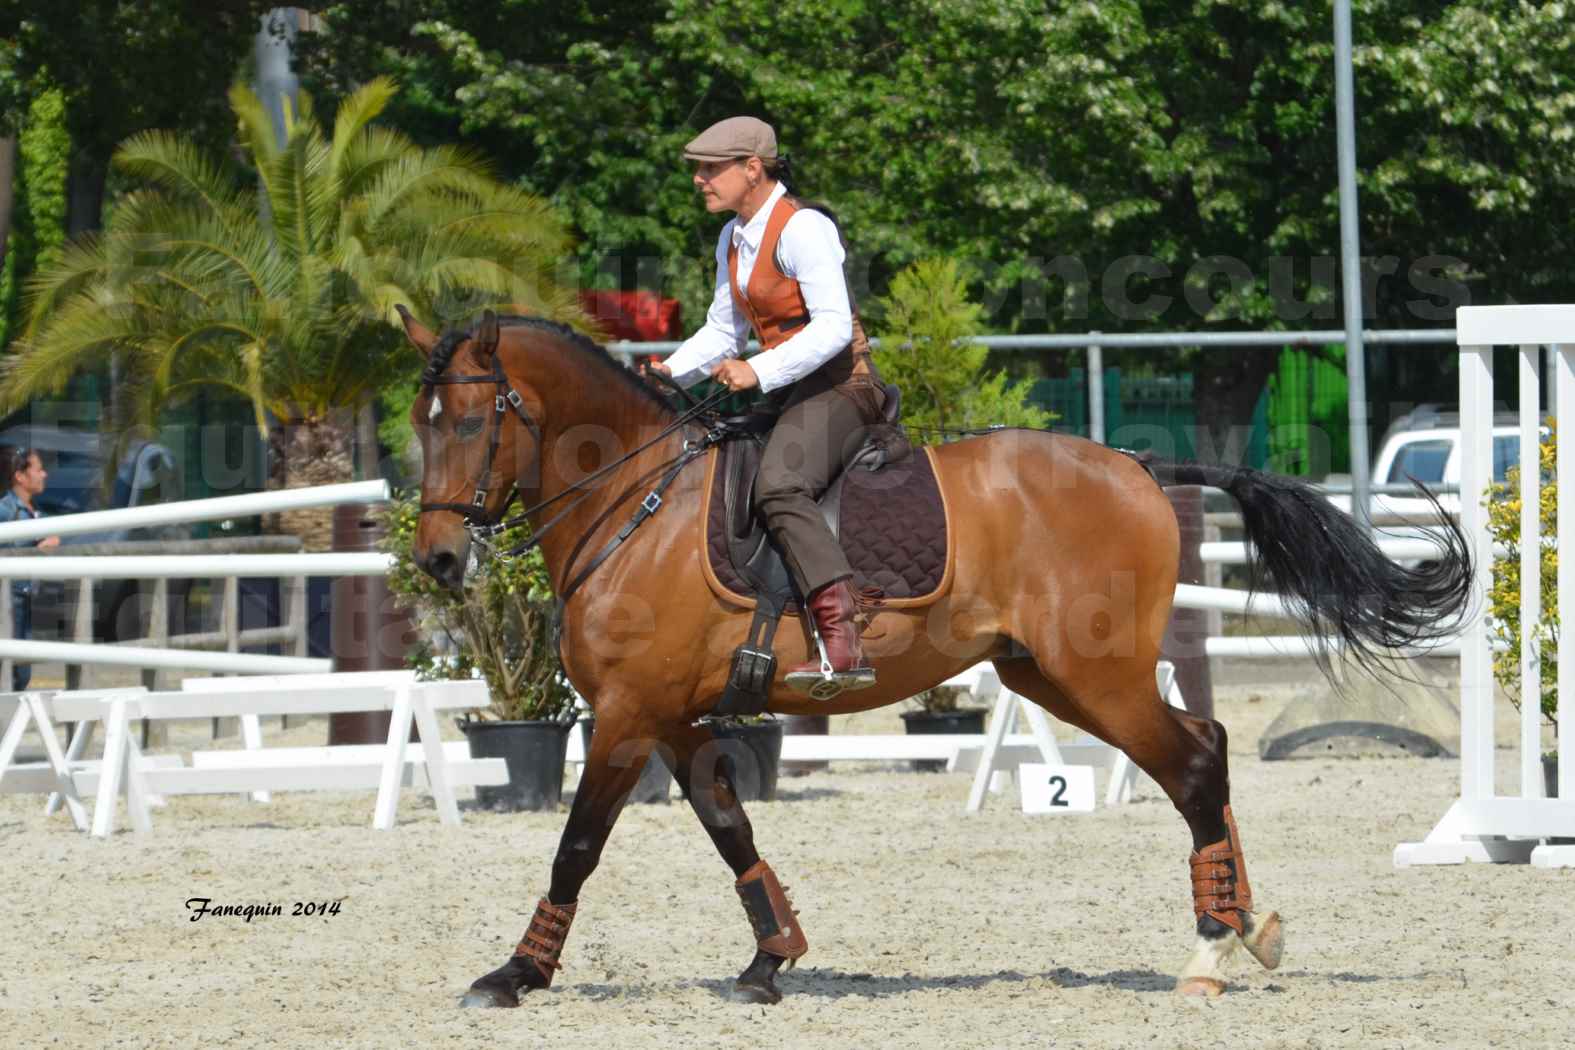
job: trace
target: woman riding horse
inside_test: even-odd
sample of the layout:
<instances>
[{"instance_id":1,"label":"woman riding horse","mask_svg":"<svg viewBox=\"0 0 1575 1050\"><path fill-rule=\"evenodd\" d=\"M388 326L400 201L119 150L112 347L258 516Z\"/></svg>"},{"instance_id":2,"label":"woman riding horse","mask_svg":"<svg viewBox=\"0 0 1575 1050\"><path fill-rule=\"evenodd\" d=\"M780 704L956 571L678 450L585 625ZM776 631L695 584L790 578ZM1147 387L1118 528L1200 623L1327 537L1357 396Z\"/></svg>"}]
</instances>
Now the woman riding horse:
<instances>
[{"instance_id":1,"label":"woman riding horse","mask_svg":"<svg viewBox=\"0 0 1575 1050\"><path fill-rule=\"evenodd\" d=\"M778 155L774 129L756 118L739 116L716 123L687 144L683 156L696 163L694 182L710 212L735 212L718 237L715 294L704 326L657 368L686 387L710 375L730 390L762 389L782 410L763 452L753 501L779 547L813 618L832 677L844 689L874 685L860 642L849 562L816 503L871 424L881 422L885 396L842 271L845 254L835 222L826 212L791 195L787 157ZM823 676L821 660L813 659L787 670L789 685L813 684ZM737 359L751 328L765 350L747 362Z\"/></svg>"}]
</instances>

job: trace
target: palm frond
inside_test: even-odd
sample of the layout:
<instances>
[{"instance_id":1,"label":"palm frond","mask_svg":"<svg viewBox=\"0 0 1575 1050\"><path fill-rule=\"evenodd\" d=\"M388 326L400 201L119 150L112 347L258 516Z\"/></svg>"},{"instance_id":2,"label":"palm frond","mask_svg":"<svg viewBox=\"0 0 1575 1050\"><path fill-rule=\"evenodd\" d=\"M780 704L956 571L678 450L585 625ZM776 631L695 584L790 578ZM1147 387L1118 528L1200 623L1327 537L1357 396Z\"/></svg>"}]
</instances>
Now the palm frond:
<instances>
[{"instance_id":1,"label":"palm frond","mask_svg":"<svg viewBox=\"0 0 1575 1050\"><path fill-rule=\"evenodd\" d=\"M29 337L41 320L48 317L66 302L107 277L111 264L104 251L100 235L86 234L66 244L60 252L41 265L27 281L23 315L27 318L25 337Z\"/></svg>"},{"instance_id":2,"label":"palm frond","mask_svg":"<svg viewBox=\"0 0 1575 1050\"><path fill-rule=\"evenodd\" d=\"M87 293L77 293L58 306L38 332L16 344L0 363L0 412L15 411L35 398L61 393L74 373L100 365L116 349L137 350L145 328L139 309L130 303L113 304Z\"/></svg>"},{"instance_id":3,"label":"palm frond","mask_svg":"<svg viewBox=\"0 0 1575 1050\"><path fill-rule=\"evenodd\" d=\"M268 166L279 151L277 136L272 117L263 102L245 83L238 81L228 91L229 101L240 125L241 145L250 152L263 183L264 195L273 196L273 188L268 185Z\"/></svg>"},{"instance_id":4,"label":"palm frond","mask_svg":"<svg viewBox=\"0 0 1575 1050\"><path fill-rule=\"evenodd\" d=\"M398 91L396 82L387 77L377 77L363 85L342 101L336 113L327 176L330 182L337 184L343 179L347 159L363 137L372 121L381 114Z\"/></svg>"},{"instance_id":5,"label":"palm frond","mask_svg":"<svg viewBox=\"0 0 1575 1050\"><path fill-rule=\"evenodd\" d=\"M379 127L367 127L347 145L337 173L337 186L342 200L346 202L354 201L370 187L373 179L416 147L408 137L396 130Z\"/></svg>"},{"instance_id":6,"label":"palm frond","mask_svg":"<svg viewBox=\"0 0 1575 1050\"><path fill-rule=\"evenodd\" d=\"M233 173L190 140L166 131L153 130L134 135L123 142L113 155L113 162L118 169L130 175L150 180L178 194L192 196L216 211L233 204L239 190Z\"/></svg>"}]
</instances>

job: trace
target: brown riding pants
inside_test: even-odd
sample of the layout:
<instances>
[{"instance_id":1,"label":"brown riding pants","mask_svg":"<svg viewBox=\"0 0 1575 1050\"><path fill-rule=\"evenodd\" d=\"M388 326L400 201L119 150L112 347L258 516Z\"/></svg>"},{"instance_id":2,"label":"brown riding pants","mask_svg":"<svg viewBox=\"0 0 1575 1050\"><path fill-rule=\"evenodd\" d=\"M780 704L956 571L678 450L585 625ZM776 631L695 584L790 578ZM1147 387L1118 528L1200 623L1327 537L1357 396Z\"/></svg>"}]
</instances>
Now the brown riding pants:
<instances>
[{"instance_id":1,"label":"brown riding pants","mask_svg":"<svg viewBox=\"0 0 1575 1050\"><path fill-rule=\"evenodd\" d=\"M865 439L867 426L880 420L883 397L875 371L862 362L857 374L829 366L795 383L763 452L754 494L755 503L803 595L808 596L823 586L853 576L851 567L816 502Z\"/></svg>"}]
</instances>

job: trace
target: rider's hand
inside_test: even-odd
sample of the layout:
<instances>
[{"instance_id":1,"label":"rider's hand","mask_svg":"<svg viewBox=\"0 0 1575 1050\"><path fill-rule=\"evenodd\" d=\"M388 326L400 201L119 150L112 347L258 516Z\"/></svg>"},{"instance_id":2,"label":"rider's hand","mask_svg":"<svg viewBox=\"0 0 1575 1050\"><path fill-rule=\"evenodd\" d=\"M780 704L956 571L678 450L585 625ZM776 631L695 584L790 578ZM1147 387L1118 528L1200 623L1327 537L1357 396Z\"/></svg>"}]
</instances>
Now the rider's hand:
<instances>
[{"instance_id":1,"label":"rider's hand","mask_svg":"<svg viewBox=\"0 0 1575 1050\"><path fill-rule=\"evenodd\" d=\"M738 391L750 389L758 385L758 378L750 363L734 359L725 361L711 373L712 378L731 391Z\"/></svg>"},{"instance_id":2,"label":"rider's hand","mask_svg":"<svg viewBox=\"0 0 1575 1050\"><path fill-rule=\"evenodd\" d=\"M39 549L48 549L60 546L60 537L56 536L51 536L40 541L35 545Z\"/></svg>"},{"instance_id":3,"label":"rider's hand","mask_svg":"<svg viewBox=\"0 0 1575 1050\"><path fill-rule=\"evenodd\" d=\"M658 372L670 378L672 374L671 370L665 362L654 358L647 361L646 368L650 371Z\"/></svg>"}]
</instances>

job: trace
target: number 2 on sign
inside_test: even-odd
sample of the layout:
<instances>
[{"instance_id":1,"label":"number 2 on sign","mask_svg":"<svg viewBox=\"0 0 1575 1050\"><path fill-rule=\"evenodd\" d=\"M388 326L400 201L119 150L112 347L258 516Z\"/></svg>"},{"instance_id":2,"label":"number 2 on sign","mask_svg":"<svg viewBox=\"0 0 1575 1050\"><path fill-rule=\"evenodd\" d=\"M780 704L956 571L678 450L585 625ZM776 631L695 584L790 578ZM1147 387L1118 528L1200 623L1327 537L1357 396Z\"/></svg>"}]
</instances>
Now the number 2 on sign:
<instances>
[{"instance_id":1,"label":"number 2 on sign","mask_svg":"<svg viewBox=\"0 0 1575 1050\"><path fill-rule=\"evenodd\" d=\"M1092 812L1095 807L1094 772L1092 766L1074 766L1034 763L1021 765L1017 770L1022 796L1023 811L1030 814L1049 813Z\"/></svg>"},{"instance_id":2,"label":"number 2 on sign","mask_svg":"<svg viewBox=\"0 0 1575 1050\"><path fill-rule=\"evenodd\" d=\"M1054 775L1048 778L1049 785L1053 790L1049 802L1050 807L1065 807L1070 805L1065 798L1067 783L1065 778L1059 775Z\"/></svg>"}]
</instances>

